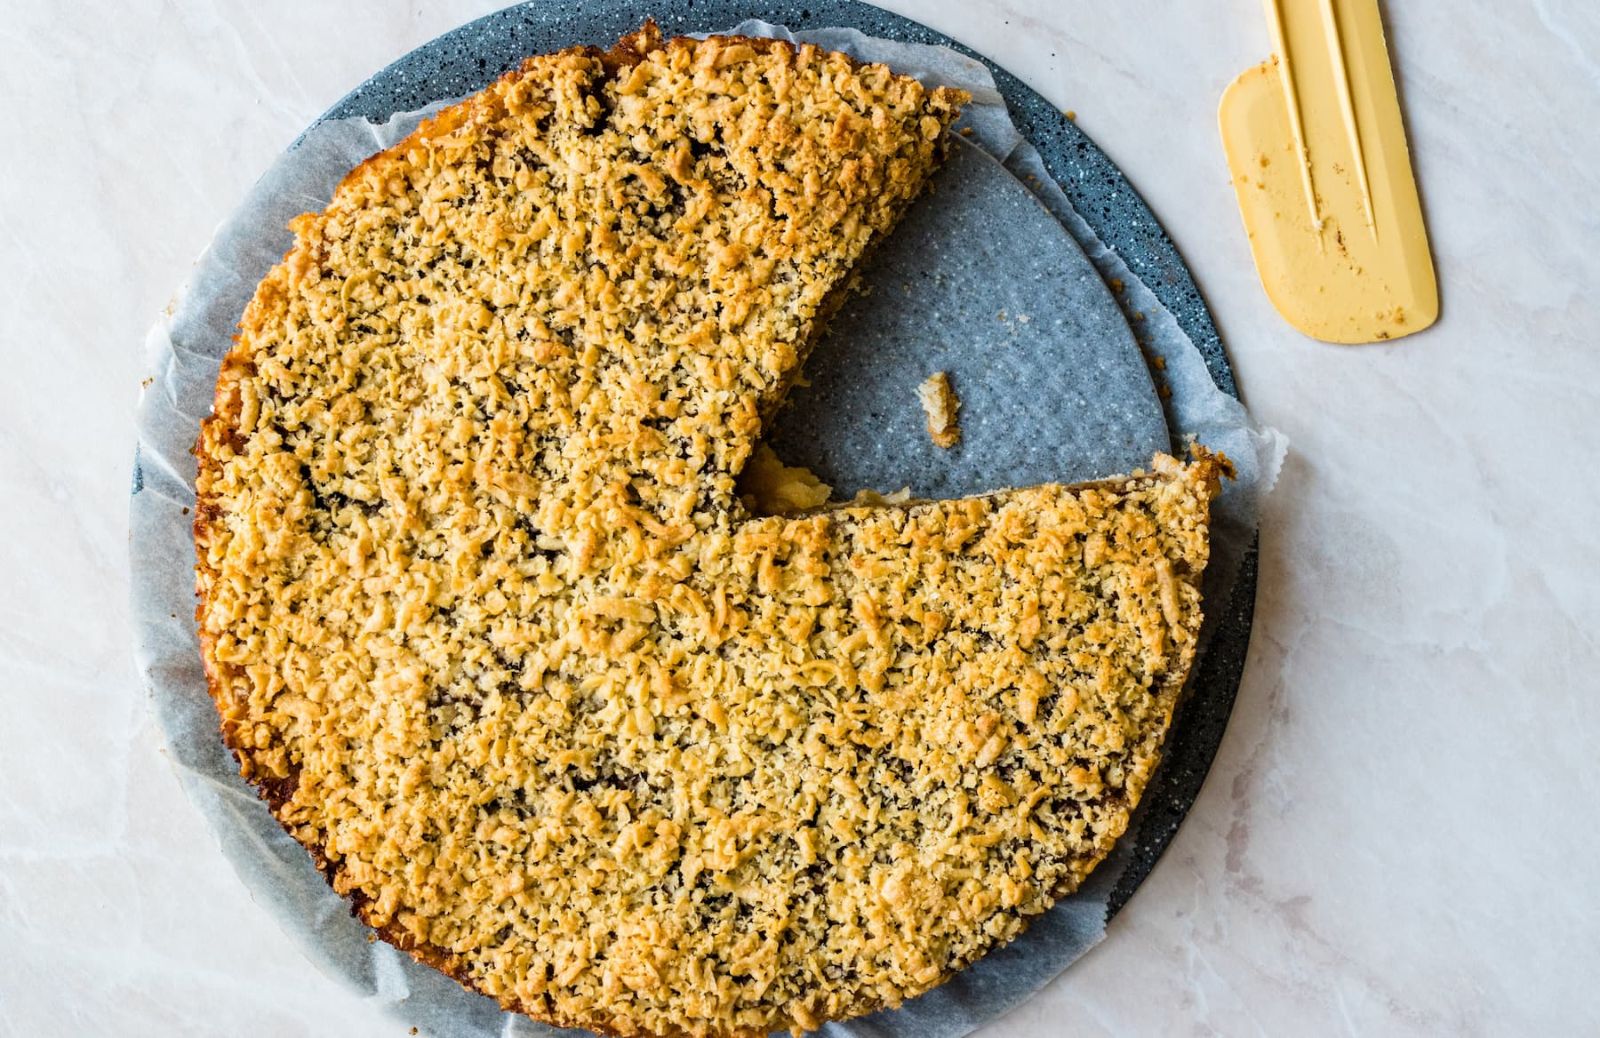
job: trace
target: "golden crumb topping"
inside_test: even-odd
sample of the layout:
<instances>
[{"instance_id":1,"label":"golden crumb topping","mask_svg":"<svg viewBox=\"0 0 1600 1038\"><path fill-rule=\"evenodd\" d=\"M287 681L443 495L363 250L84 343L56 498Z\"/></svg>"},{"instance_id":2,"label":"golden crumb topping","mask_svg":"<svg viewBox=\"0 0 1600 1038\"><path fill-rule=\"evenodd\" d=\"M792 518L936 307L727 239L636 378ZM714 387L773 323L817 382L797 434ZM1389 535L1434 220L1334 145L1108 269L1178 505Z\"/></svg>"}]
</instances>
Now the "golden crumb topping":
<instances>
[{"instance_id":1,"label":"golden crumb topping","mask_svg":"<svg viewBox=\"0 0 1600 1038\"><path fill-rule=\"evenodd\" d=\"M530 62L350 174L325 212L297 219L295 246L257 289L197 446L199 626L225 737L284 825L385 938L521 1013L620 1035L759 1035L899 1004L1010 937L1088 874L1121 833L1151 769L1193 652L1215 464L1159 460L1157 471L1075 489L1048 485L975 499L755 518L734 483L854 265L924 186L961 97L815 48L736 39L662 41L650 28L608 53L569 51Z\"/></svg>"}]
</instances>

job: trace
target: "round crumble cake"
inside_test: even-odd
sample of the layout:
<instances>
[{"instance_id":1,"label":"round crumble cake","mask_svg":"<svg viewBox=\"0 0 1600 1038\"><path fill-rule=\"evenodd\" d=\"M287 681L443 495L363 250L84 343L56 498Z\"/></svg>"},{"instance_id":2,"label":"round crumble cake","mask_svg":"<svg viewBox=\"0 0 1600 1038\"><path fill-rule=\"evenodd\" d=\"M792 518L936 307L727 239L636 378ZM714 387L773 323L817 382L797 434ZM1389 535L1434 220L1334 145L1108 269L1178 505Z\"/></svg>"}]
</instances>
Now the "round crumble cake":
<instances>
[{"instance_id":1,"label":"round crumble cake","mask_svg":"<svg viewBox=\"0 0 1600 1038\"><path fill-rule=\"evenodd\" d=\"M1149 777L1194 653L1217 460L1157 458L1150 471L1088 485L1032 487L968 499L752 515L734 483L859 261L926 185L963 96L811 47L731 37L663 40L650 25L606 53L584 48L535 58L350 173L324 212L298 218L292 250L256 289L197 446L198 629L224 738L278 819L381 937L516 1012L615 1035L755 1036L898 1005L1007 940L1087 876L1120 836Z\"/></svg>"}]
</instances>

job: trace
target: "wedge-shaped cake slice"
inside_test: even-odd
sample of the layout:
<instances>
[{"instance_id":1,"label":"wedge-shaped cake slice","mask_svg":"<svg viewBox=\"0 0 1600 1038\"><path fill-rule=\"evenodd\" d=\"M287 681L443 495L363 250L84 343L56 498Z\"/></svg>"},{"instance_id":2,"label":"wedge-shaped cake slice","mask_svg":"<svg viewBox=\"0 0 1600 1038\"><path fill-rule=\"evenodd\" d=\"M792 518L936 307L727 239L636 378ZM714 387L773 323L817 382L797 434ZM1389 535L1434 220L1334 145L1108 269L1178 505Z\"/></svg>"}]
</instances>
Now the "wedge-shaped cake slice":
<instances>
[{"instance_id":1,"label":"wedge-shaped cake slice","mask_svg":"<svg viewBox=\"0 0 1600 1038\"><path fill-rule=\"evenodd\" d=\"M662 41L649 27L608 53L578 50L535 59L350 174L326 211L297 220L295 246L255 293L198 445L198 627L224 737L281 822L383 937L517 1012L617 1035L757 1035L860 1014L918 994L1014 934L1091 871L1122 832L1151 770L1194 651L1215 463L1159 459L1153 471L1099 484L1018 490L967 500L756 518L742 507L733 483L855 265L925 185L961 97L815 48L731 38Z\"/></svg>"}]
</instances>

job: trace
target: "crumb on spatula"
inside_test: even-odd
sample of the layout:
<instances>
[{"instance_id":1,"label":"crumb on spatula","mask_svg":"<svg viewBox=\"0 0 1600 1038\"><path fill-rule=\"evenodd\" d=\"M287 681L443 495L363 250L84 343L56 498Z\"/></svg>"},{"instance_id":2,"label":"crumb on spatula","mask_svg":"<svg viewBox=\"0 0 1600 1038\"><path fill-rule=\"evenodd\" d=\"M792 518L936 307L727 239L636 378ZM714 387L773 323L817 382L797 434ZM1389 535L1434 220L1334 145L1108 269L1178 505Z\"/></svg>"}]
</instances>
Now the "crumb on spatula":
<instances>
[{"instance_id":1,"label":"crumb on spatula","mask_svg":"<svg viewBox=\"0 0 1600 1038\"><path fill-rule=\"evenodd\" d=\"M953 448L960 441L961 433L957 420L957 413L961 404L954 391L947 373L940 371L931 375L918 386L918 397L926 417L927 431L934 444L945 449Z\"/></svg>"}]
</instances>

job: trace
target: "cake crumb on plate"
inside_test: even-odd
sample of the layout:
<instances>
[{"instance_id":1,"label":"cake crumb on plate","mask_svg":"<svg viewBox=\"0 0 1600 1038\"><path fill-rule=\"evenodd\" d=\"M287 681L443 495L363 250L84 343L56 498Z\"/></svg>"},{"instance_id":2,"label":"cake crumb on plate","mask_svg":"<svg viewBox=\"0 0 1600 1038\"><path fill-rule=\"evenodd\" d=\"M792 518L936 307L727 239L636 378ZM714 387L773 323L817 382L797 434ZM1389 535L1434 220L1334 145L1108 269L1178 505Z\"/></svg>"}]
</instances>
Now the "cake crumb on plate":
<instances>
[{"instance_id":1,"label":"cake crumb on plate","mask_svg":"<svg viewBox=\"0 0 1600 1038\"><path fill-rule=\"evenodd\" d=\"M960 440L961 434L956 415L961 405L952 387L948 374L942 370L931 375L918 386L918 397L926 417L928 434L936 446L947 449L954 447Z\"/></svg>"}]
</instances>

